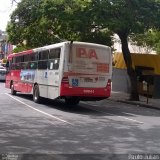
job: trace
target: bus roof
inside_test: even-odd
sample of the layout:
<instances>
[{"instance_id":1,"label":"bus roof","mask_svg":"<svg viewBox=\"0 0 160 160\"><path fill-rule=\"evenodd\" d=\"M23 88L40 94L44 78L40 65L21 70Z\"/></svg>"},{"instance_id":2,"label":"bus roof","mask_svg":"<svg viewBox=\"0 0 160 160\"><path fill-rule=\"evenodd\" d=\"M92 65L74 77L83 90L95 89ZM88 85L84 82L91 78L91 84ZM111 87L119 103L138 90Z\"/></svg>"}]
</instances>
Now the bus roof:
<instances>
[{"instance_id":1,"label":"bus roof","mask_svg":"<svg viewBox=\"0 0 160 160\"><path fill-rule=\"evenodd\" d=\"M33 52L33 50L25 50L27 51L23 51L21 52L15 53L8 55L8 58L15 57L21 55L29 54Z\"/></svg>"},{"instance_id":2,"label":"bus roof","mask_svg":"<svg viewBox=\"0 0 160 160\"><path fill-rule=\"evenodd\" d=\"M88 46L86 45L97 47L111 48L105 45L93 43L86 42L72 41L64 41L66 42L54 43L56 44L47 45L45 46L32 49L20 52L11 54L8 56L8 60L9 59L13 57L17 57L16 56L28 54L42 50L49 49L53 47L60 47L66 44L70 44L70 43L79 45Z\"/></svg>"}]
</instances>

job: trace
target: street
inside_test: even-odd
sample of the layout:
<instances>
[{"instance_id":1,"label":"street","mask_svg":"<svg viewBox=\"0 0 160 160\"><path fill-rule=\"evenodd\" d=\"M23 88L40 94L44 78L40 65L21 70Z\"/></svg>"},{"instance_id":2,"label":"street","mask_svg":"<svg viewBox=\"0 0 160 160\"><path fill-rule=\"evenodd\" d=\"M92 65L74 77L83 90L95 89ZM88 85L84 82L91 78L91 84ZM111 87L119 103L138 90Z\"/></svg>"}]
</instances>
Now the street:
<instances>
[{"instance_id":1,"label":"street","mask_svg":"<svg viewBox=\"0 0 160 160\"><path fill-rule=\"evenodd\" d=\"M133 154L142 153L147 154L160 153L160 111L158 110L140 107L133 105L115 102L108 99L103 101L95 102L81 102L77 107L66 107L63 101L57 100L56 101L45 99L42 104L33 103L32 96L19 93L15 96L10 95L10 90L5 88L5 83L0 81L0 153L35 154L70 154L95 155L104 155L116 154L120 156L122 154Z\"/></svg>"}]
</instances>

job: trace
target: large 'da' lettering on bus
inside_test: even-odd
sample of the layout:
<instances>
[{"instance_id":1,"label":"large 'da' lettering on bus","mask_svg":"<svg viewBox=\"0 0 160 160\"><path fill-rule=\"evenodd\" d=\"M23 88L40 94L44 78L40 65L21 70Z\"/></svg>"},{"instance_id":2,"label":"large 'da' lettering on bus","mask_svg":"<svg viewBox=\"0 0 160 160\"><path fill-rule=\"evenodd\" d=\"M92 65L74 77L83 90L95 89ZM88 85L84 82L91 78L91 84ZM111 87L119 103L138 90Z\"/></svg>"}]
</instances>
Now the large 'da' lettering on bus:
<instances>
[{"instance_id":1,"label":"large 'da' lettering on bus","mask_svg":"<svg viewBox=\"0 0 160 160\"><path fill-rule=\"evenodd\" d=\"M108 73L109 71L109 56L106 51L102 48L98 48L94 47L94 48L87 47L75 46L73 51L72 60L72 68L75 72L84 73L84 72L88 74L88 73L92 74L101 73Z\"/></svg>"},{"instance_id":2,"label":"large 'da' lettering on bus","mask_svg":"<svg viewBox=\"0 0 160 160\"><path fill-rule=\"evenodd\" d=\"M79 58L85 58L92 59L93 58L98 59L97 54L95 50L96 49L88 49L88 50L85 48L77 48L76 51L76 56Z\"/></svg>"}]
</instances>

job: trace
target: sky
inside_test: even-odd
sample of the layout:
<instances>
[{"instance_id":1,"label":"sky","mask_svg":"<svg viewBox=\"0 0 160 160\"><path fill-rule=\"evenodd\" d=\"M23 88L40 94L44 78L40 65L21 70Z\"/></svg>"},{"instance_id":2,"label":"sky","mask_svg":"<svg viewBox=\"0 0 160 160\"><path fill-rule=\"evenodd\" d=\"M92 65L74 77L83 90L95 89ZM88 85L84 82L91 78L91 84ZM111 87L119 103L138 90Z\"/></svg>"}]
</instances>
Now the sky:
<instances>
[{"instance_id":1,"label":"sky","mask_svg":"<svg viewBox=\"0 0 160 160\"><path fill-rule=\"evenodd\" d=\"M12 0L0 0L0 30L5 31L6 29L7 23L10 19L10 15L12 12L16 7L16 3L13 3L13 6L12 4Z\"/></svg>"}]
</instances>

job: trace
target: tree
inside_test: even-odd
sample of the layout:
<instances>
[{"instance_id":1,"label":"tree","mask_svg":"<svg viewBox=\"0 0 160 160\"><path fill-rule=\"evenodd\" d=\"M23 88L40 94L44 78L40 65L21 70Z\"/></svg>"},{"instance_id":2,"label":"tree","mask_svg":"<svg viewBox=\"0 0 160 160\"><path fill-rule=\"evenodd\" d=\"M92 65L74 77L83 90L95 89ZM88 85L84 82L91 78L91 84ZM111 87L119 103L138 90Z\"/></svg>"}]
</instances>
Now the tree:
<instances>
[{"instance_id":1,"label":"tree","mask_svg":"<svg viewBox=\"0 0 160 160\"><path fill-rule=\"evenodd\" d=\"M104 0L93 0L92 5L94 9L94 13L93 17L96 17L95 22L96 20L96 24L100 24L103 28L107 28L112 31L118 35L121 41L122 47L123 56L127 67L127 72L130 78L131 84L131 92L130 99L133 100L139 100L139 97L137 89L137 78L136 73L132 65L132 61L130 52L128 46L128 39L130 35L134 35L139 33L143 33L147 30L153 28L159 28L160 24L159 22L160 12L160 1L158 0L110 0L112 1Z\"/></svg>"},{"instance_id":2,"label":"tree","mask_svg":"<svg viewBox=\"0 0 160 160\"><path fill-rule=\"evenodd\" d=\"M160 0L82 0L23 0L18 4L18 8L12 13L11 20L7 30L9 35L9 40L15 44L23 44L23 41L26 40L29 47L36 47L56 42L60 39L77 40L92 42L110 45L112 44L111 37L112 33L116 33L119 37L121 41L122 45L122 50L124 58L127 68L127 72L130 78L131 84L131 91L130 100L139 100L139 96L137 90L137 80L136 73L132 65L132 61L130 52L128 46L128 38L132 35L143 33L149 29L159 28L160 24Z\"/></svg>"},{"instance_id":3,"label":"tree","mask_svg":"<svg viewBox=\"0 0 160 160\"><path fill-rule=\"evenodd\" d=\"M14 44L19 44L19 46L23 46L24 39L27 43L27 47L34 48L32 47L37 47L59 42L65 40L65 39L70 40L77 40L82 41L93 42L103 44L112 45L112 39L111 37L112 33L108 30L103 30L100 28L96 28L89 16L91 11L88 8L89 4L88 0L81 1L71 0L58 0L60 1L54 0L22 0L18 5L17 9L12 13L11 17L11 21L8 25L7 30L9 36L9 40Z\"/></svg>"},{"instance_id":4,"label":"tree","mask_svg":"<svg viewBox=\"0 0 160 160\"><path fill-rule=\"evenodd\" d=\"M157 54L160 54L160 31L153 29L147 31L143 34L139 34L135 35L132 36L132 40L134 41L137 46L148 47L153 50L156 51Z\"/></svg>"}]
</instances>

